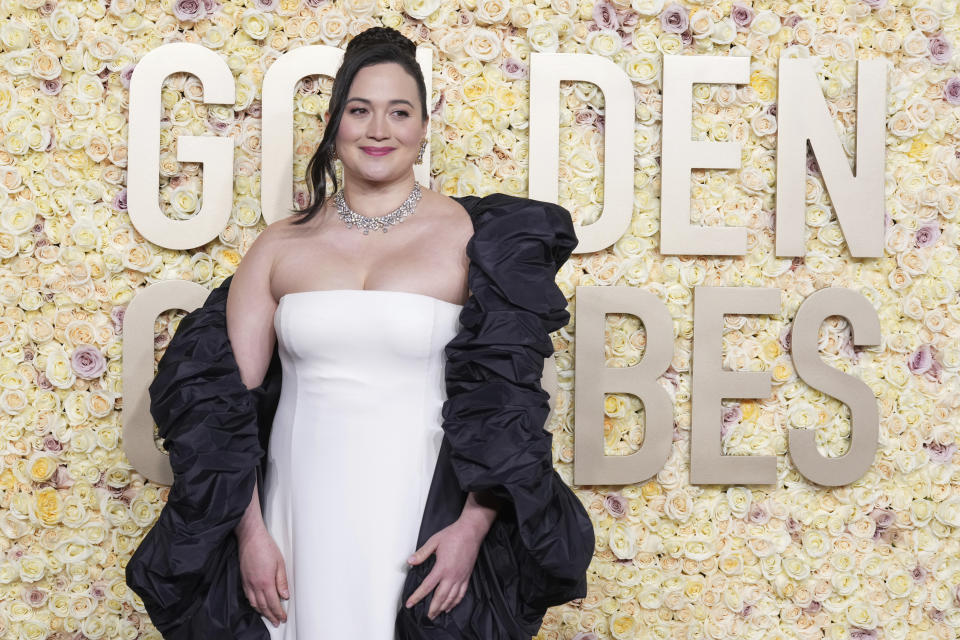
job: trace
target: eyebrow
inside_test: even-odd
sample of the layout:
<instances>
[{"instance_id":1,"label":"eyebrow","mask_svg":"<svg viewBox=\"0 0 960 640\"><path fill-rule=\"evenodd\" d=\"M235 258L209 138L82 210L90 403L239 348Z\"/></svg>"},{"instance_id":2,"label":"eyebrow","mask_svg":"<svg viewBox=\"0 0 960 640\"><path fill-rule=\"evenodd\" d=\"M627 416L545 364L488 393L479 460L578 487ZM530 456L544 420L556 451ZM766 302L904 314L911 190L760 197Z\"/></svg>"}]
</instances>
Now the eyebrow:
<instances>
[{"instance_id":1,"label":"eyebrow","mask_svg":"<svg viewBox=\"0 0 960 640\"><path fill-rule=\"evenodd\" d=\"M408 105L413 109L413 104L409 101L405 99L394 99L389 101L389 104L399 103L403 103ZM352 97L347 100L347 102L354 101L359 101L363 102L367 104L373 104L369 99L358 97Z\"/></svg>"}]
</instances>

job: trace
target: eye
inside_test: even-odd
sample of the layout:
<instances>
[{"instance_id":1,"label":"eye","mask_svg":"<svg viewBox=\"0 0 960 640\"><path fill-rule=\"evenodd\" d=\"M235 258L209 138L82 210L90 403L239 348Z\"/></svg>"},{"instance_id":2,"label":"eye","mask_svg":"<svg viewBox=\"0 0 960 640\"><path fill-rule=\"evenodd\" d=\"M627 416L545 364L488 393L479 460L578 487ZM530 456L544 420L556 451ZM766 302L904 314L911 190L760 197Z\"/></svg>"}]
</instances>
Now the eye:
<instances>
[{"instance_id":1,"label":"eye","mask_svg":"<svg viewBox=\"0 0 960 640\"><path fill-rule=\"evenodd\" d=\"M398 111L393 112L399 114L404 117L405 117L409 116L409 113L405 110L396 110Z\"/></svg>"},{"instance_id":2,"label":"eye","mask_svg":"<svg viewBox=\"0 0 960 640\"><path fill-rule=\"evenodd\" d=\"M351 115L360 111L365 111L367 110L363 107L354 107L348 110Z\"/></svg>"}]
</instances>

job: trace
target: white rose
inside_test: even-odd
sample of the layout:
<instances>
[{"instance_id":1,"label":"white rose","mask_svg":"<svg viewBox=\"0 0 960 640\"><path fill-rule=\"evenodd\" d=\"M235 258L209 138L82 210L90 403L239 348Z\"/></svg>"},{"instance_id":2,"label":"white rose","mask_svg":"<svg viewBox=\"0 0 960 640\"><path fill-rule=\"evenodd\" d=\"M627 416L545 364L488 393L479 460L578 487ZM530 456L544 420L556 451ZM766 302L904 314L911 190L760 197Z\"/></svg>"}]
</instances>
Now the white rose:
<instances>
[{"instance_id":1,"label":"white rose","mask_svg":"<svg viewBox=\"0 0 960 640\"><path fill-rule=\"evenodd\" d=\"M476 27L472 27L463 43L464 52L477 59L484 62L490 61L495 59L500 55L501 49L500 41L496 34L486 29Z\"/></svg>"},{"instance_id":2,"label":"white rose","mask_svg":"<svg viewBox=\"0 0 960 640\"><path fill-rule=\"evenodd\" d=\"M241 15L239 23L242 30L251 38L255 40L262 40L268 35L273 25L273 15L268 13L264 13L255 9L247 9Z\"/></svg>"},{"instance_id":3,"label":"white rose","mask_svg":"<svg viewBox=\"0 0 960 640\"><path fill-rule=\"evenodd\" d=\"M481 0L477 3L477 7L475 15L478 22L485 24L492 24L502 22L511 7L510 3L505 0Z\"/></svg>"},{"instance_id":4,"label":"white rose","mask_svg":"<svg viewBox=\"0 0 960 640\"><path fill-rule=\"evenodd\" d=\"M590 32L586 40L586 46L589 52L596 55L602 55L608 57L612 56L617 53L622 49L622 39L616 31L607 29L601 29Z\"/></svg>"},{"instance_id":5,"label":"white rose","mask_svg":"<svg viewBox=\"0 0 960 640\"><path fill-rule=\"evenodd\" d=\"M656 16L660 14L665 4L665 0L631 0L631 5L633 9L642 15L649 16Z\"/></svg>"},{"instance_id":6,"label":"white rose","mask_svg":"<svg viewBox=\"0 0 960 640\"><path fill-rule=\"evenodd\" d=\"M59 7L51 14L47 20L52 37L68 44L73 43L79 33L79 21L77 17L65 7Z\"/></svg>"},{"instance_id":7,"label":"white rose","mask_svg":"<svg viewBox=\"0 0 960 640\"><path fill-rule=\"evenodd\" d=\"M415 19L421 20L426 18L439 8L440 4L440 0L404 0L403 5L403 11Z\"/></svg>"},{"instance_id":8,"label":"white rose","mask_svg":"<svg viewBox=\"0 0 960 640\"><path fill-rule=\"evenodd\" d=\"M731 18L725 18L714 25L709 37L712 42L723 45L732 43L735 38L737 33L736 27Z\"/></svg>"}]
</instances>

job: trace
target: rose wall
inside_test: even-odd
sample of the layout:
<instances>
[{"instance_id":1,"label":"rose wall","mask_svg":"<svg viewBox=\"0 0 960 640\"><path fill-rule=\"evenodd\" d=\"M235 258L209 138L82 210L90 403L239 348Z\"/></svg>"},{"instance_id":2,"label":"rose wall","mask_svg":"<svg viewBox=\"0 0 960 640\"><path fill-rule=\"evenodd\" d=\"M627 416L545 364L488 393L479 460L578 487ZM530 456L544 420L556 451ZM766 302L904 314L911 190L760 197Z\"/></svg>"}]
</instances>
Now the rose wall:
<instances>
[{"instance_id":1,"label":"rose wall","mask_svg":"<svg viewBox=\"0 0 960 640\"><path fill-rule=\"evenodd\" d=\"M687 0L672 4L659 0L566 0L130 1L1 1L0 21L0 303L0 638L159 638L139 600L124 584L124 565L163 507L169 487L151 483L132 468L120 445L123 310L140 289L158 280L185 279L213 288L229 275L265 224L259 210L260 88L265 71L283 53L308 44L342 46L370 25L392 26L433 51L432 187L449 195L527 194L530 52L587 53L612 59L632 80L635 97L635 192L632 224L618 242L600 252L573 255L557 276L574 314L576 285L636 286L657 294L669 307L676 333L673 365L660 380L673 398L676 422L672 456L654 479L639 485L573 487L593 518L597 544L586 598L549 610L538 638L953 638L960 627L960 388L958 214L960 210L960 55L960 15L955 0ZM773 232L777 119L777 66L780 56L819 57L818 76L845 150L853 158L856 115L856 59L883 57L888 61L885 255L877 259L851 259L813 156L808 159L806 257L792 260L775 258ZM236 144L233 215L217 240L187 252L158 248L132 228L126 209L128 86L136 60L165 43L197 42L221 54L236 77L236 105L204 105L199 80L182 72L164 83L160 201L166 216L184 220L200 209L201 164L176 162L176 139L182 135L232 136ZM730 369L771 371L774 391L768 401L723 401L724 453L778 455L778 485L771 487L700 487L688 483L692 291L696 285L774 287L783 291L781 316L727 316L723 362ZM692 218L700 224L745 226L750 236L746 257L663 257L658 251L662 56L666 54L751 56L750 84L694 86L693 137L742 144L741 170L693 170ZM805 296L828 285L852 288L872 301L882 324L881 346L853 348L847 323L834 317L821 327L821 356L872 387L880 410L880 445L872 470L852 485L827 490L807 482L792 466L786 451L787 428L815 428L824 455L843 454L851 426L845 406L798 380L789 356L790 322ZM596 219L602 207L604 96L587 81L561 84L560 201L584 225ZM306 204L305 165L320 138L331 79L313 76L301 80L294 100L296 205ZM552 423L557 469L572 482L574 318L554 336L560 384ZM637 451L643 439L643 404L630 394L607 394L604 421L606 454ZM636 317L611 313L607 319L607 366L634 365L644 354L645 333ZM184 312L169 311L155 325L156 358L161 356Z\"/></svg>"}]
</instances>

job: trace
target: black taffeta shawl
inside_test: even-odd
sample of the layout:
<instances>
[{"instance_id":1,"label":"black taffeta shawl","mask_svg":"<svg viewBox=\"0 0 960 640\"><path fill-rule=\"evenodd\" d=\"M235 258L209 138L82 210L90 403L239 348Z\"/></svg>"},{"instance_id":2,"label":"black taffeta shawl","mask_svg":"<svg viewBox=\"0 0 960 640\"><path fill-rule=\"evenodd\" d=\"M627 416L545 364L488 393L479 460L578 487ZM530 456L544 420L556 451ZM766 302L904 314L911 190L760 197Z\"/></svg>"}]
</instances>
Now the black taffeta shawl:
<instances>
[{"instance_id":1,"label":"black taffeta shawl","mask_svg":"<svg viewBox=\"0 0 960 640\"><path fill-rule=\"evenodd\" d=\"M554 352L549 334L568 323L565 297L555 283L555 275L578 243L569 211L555 204L501 194L455 198L471 215L475 233L467 244L469 297L459 317L462 328L445 347L445 378L447 398L442 407L444 434L419 531L417 546L459 517L469 491L487 491L505 500L481 545L467 592L456 608L431 620L427 617L432 593L411 608L398 610L395 640L528 640L537 633L547 608L587 595L586 571L595 549L592 523L583 505L552 466L552 436L544 427L549 413L548 396L540 385L544 360ZM269 640L268 630L243 593L234 529L249 503L256 477L261 501L267 446L281 388L281 371L277 346L263 384L249 391L242 382L226 331L226 298L232 275L209 294L203 306L184 316L149 388L152 414L169 455L175 480L158 520L129 560L126 571L127 584L140 596L155 627L169 640ZM403 589L404 602L433 568L434 556L410 568Z\"/></svg>"}]
</instances>

